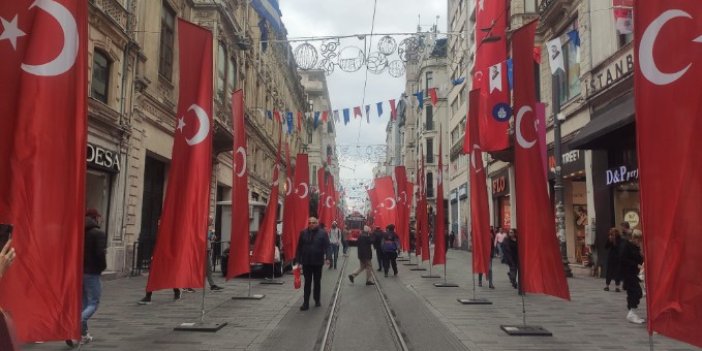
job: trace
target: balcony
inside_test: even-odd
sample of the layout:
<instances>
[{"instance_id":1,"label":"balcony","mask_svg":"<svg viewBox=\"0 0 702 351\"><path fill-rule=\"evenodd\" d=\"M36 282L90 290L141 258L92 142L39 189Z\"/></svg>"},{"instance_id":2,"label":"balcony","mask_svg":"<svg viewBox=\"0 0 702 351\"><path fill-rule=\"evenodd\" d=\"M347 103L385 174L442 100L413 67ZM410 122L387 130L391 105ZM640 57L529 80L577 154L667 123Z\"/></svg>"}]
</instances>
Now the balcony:
<instances>
[{"instance_id":1,"label":"balcony","mask_svg":"<svg viewBox=\"0 0 702 351\"><path fill-rule=\"evenodd\" d=\"M127 29L127 20L129 15L127 10L116 0L91 0L90 2L98 9L99 9L118 24L122 29Z\"/></svg>"}]
</instances>

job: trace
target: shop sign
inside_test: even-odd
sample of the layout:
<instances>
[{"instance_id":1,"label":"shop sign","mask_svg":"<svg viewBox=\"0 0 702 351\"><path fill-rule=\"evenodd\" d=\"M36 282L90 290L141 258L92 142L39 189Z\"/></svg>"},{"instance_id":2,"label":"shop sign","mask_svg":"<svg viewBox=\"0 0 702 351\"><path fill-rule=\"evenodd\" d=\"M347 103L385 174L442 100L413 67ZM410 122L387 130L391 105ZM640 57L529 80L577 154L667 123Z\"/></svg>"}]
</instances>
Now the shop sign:
<instances>
[{"instance_id":1,"label":"shop sign","mask_svg":"<svg viewBox=\"0 0 702 351\"><path fill-rule=\"evenodd\" d=\"M606 183L608 186L638 180L638 168L634 169L630 169L625 166L621 166L613 169L608 169L606 172Z\"/></svg>"},{"instance_id":2,"label":"shop sign","mask_svg":"<svg viewBox=\"0 0 702 351\"><path fill-rule=\"evenodd\" d=\"M99 168L114 172L118 172L121 170L120 159L120 154L111 150L107 150L99 146L88 143L87 146L87 161L88 165L97 168Z\"/></svg>"},{"instance_id":3,"label":"shop sign","mask_svg":"<svg viewBox=\"0 0 702 351\"><path fill-rule=\"evenodd\" d=\"M561 174L564 176L584 169L584 159L582 150L572 150L568 151L567 149L562 151L562 163ZM553 153L553 150L549 150L548 163L549 178L555 178L555 168L556 166L555 157Z\"/></svg>"},{"instance_id":4,"label":"shop sign","mask_svg":"<svg viewBox=\"0 0 702 351\"><path fill-rule=\"evenodd\" d=\"M593 72L590 78L585 80L586 87L588 96L592 96L616 83L632 74L634 70L634 60L633 45L632 48L621 55L617 59L601 69Z\"/></svg>"},{"instance_id":5,"label":"shop sign","mask_svg":"<svg viewBox=\"0 0 702 351\"><path fill-rule=\"evenodd\" d=\"M501 171L495 176L491 177L492 193L493 197L497 197L505 195L509 193L508 171L509 170L505 169Z\"/></svg>"}]
</instances>

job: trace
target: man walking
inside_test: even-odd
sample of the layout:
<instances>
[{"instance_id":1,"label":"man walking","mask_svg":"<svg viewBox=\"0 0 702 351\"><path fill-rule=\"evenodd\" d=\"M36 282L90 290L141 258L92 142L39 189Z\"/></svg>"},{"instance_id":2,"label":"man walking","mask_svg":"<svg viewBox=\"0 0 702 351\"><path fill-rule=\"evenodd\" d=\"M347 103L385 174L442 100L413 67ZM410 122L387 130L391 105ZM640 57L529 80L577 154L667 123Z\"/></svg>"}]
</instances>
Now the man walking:
<instances>
[{"instance_id":1,"label":"man walking","mask_svg":"<svg viewBox=\"0 0 702 351\"><path fill-rule=\"evenodd\" d=\"M299 237L296 255L296 262L302 265L304 280L304 291L303 304L299 309L305 311L309 309L309 299L313 280L314 282L314 293L315 307L321 306L320 298L321 292L321 286L322 268L329 245L329 238L324 231L320 229L318 220L314 217L310 217L308 221L308 228L302 231Z\"/></svg>"},{"instance_id":2,"label":"man walking","mask_svg":"<svg viewBox=\"0 0 702 351\"><path fill-rule=\"evenodd\" d=\"M85 226L84 257L83 284L81 322L81 340L77 342L82 345L90 342L94 339L88 332L88 321L97 310L100 301L101 293L101 274L106 268L106 235L104 231L100 230L101 214L96 210L91 208L86 211ZM76 342L72 340L65 340L69 346L75 346Z\"/></svg>"},{"instance_id":3,"label":"man walking","mask_svg":"<svg viewBox=\"0 0 702 351\"><path fill-rule=\"evenodd\" d=\"M396 260L398 255L399 245L399 238L394 231L395 227L393 223L386 226L386 232L383 238L382 248L383 254L383 265L384 273L385 277L388 277L388 272L391 265L395 276L397 276L398 270Z\"/></svg>"},{"instance_id":4,"label":"man walking","mask_svg":"<svg viewBox=\"0 0 702 351\"><path fill-rule=\"evenodd\" d=\"M619 278L623 283L623 287L627 294L627 305L628 313L626 318L630 322L636 324L641 324L645 322L645 319L639 317L636 311L643 295L638 276L639 272L639 265L643 264L643 258L641 254L640 243L642 238L641 233L638 229L636 235L632 235L632 231L626 226L622 234L621 249L619 258L620 272Z\"/></svg>"},{"instance_id":5,"label":"man walking","mask_svg":"<svg viewBox=\"0 0 702 351\"><path fill-rule=\"evenodd\" d=\"M329 232L329 252L328 256L330 260L329 269L337 269L337 264L339 251L339 247L341 243L341 230L339 229L336 221L334 221Z\"/></svg>"},{"instance_id":6,"label":"man walking","mask_svg":"<svg viewBox=\"0 0 702 351\"><path fill-rule=\"evenodd\" d=\"M360 266L358 270L348 276L349 280L353 283L355 277L359 275L362 271L366 270L366 285L376 285L372 280L372 266L371 262L372 258L372 247L373 241L370 232L370 227L364 225L364 229L357 241L357 250Z\"/></svg>"},{"instance_id":7,"label":"man walking","mask_svg":"<svg viewBox=\"0 0 702 351\"><path fill-rule=\"evenodd\" d=\"M377 259L379 267L377 271L382 271L383 267L383 256L382 245L384 233L379 226L376 226L374 231L372 235L373 245L376 252Z\"/></svg>"}]
</instances>

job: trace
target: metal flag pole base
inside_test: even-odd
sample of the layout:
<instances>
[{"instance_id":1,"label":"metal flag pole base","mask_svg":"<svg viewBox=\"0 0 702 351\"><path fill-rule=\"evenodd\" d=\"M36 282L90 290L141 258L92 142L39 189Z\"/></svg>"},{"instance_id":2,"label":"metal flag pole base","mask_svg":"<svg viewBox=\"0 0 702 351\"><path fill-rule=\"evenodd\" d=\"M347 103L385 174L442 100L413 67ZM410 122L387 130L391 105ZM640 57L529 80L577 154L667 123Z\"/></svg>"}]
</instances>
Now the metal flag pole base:
<instances>
[{"instance_id":1,"label":"metal flag pole base","mask_svg":"<svg viewBox=\"0 0 702 351\"><path fill-rule=\"evenodd\" d=\"M246 296L236 296L232 297L232 300L260 300L264 298L266 296L263 294L251 294L251 274L249 271L248 288L248 292Z\"/></svg>"},{"instance_id":2,"label":"metal flag pole base","mask_svg":"<svg viewBox=\"0 0 702 351\"><path fill-rule=\"evenodd\" d=\"M408 253L408 257L409 257L407 261L408 261L408 263L404 263L403 265L408 266L417 266L417 263L412 263L411 257L411 253Z\"/></svg>"},{"instance_id":3,"label":"metal flag pole base","mask_svg":"<svg viewBox=\"0 0 702 351\"><path fill-rule=\"evenodd\" d=\"M411 270L409 271L426 271L426 268L421 267L421 263L422 263L421 259L417 256L417 258L418 262L417 267L409 269Z\"/></svg>"},{"instance_id":4,"label":"metal flag pole base","mask_svg":"<svg viewBox=\"0 0 702 351\"><path fill-rule=\"evenodd\" d=\"M434 283L433 285L436 287L458 287L458 285L453 283L448 283L447 280L446 263L444 263L444 282L440 283Z\"/></svg>"},{"instance_id":5,"label":"metal flag pole base","mask_svg":"<svg viewBox=\"0 0 702 351\"><path fill-rule=\"evenodd\" d=\"M547 330L540 326L532 325L500 325L500 329L501 329L506 333L511 336L552 336L553 334Z\"/></svg>"},{"instance_id":6,"label":"metal flag pole base","mask_svg":"<svg viewBox=\"0 0 702 351\"><path fill-rule=\"evenodd\" d=\"M471 298L458 298L457 301L462 304L465 305L492 305L492 302L490 300L482 298L476 298L476 293L475 274L472 274L473 292L473 297Z\"/></svg>"},{"instance_id":7,"label":"metal flag pole base","mask_svg":"<svg viewBox=\"0 0 702 351\"><path fill-rule=\"evenodd\" d=\"M425 275L421 275L422 278L441 278L441 276L432 274L432 269L431 271L432 265L430 261L429 266L429 274Z\"/></svg>"},{"instance_id":8,"label":"metal flag pole base","mask_svg":"<svg viewBox=\"0 0 702 351\"><path fill-rule=\"evenodd\" d=\"M260 282L260 284L267 285L282 285L284 282L280 280L275 279L275 262L272 266L272 274L270 278L264 278L264 280ZM283 264L281 261L281 265Z\"/></svg>"}]
</instances>

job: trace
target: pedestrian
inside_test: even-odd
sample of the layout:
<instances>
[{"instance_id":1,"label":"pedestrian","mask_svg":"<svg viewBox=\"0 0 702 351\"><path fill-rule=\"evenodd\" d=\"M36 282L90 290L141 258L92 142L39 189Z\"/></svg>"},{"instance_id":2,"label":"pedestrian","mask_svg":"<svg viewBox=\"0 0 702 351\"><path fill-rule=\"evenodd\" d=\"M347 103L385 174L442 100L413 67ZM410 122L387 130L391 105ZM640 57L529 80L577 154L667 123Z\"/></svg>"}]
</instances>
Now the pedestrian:
<instances>
[{"instance_id":1,"label":"pedestrian","mask_svg":"<svg viewBox=\"0 0 702 351\"><path fill-rule=\"evenodd\" d=\"M383 254L382 245L384 233L379 226L376 226L372 236L373 240L373 245L376 252L376 255L379 267L377 271L382 271L383 267Z\"/></svg>"},{"instance_id":2,"label":"pedestrian","mask_svg":"<svg viewBox=\"0 0 702 351\"><path fill-rule=\"evenodd\" d=\"M70 340L66 340L66 344L70 346L84 345L92 341L93 337L88 332L88 321L98 309L102 290L101 281L101 274L106 268L106 244L107 240L105 232L100 230L101 216L97 209L91 208L86 211L85 220L85 226L83 274L82 300L81 323L81 339L78 341Z\"/></svg>"},{"instance_id":3,"label":"pedestrian","mask_svg":"<svg viewBox=\"0 0 702 351\"><path fill-rule=\"evenodd\" d=\"M212 243L216 238L213 225L214 221L213 217L210 216L208 219L208 229L206 235L206 246L207 254L205 259L207 267L206 268L206 277L211 291L218 292L224 289L224 288L215 284L213 277L213 271L211 258L212 256ZM186 288L183 290L192 294L196 291L192 288Z\"/></svg>"},{"instance_id":4,"label":"pedestrian","mask_svg":"<svg viewBox=\"0 0 702 351\"><path fill-rule=\"evenodd\" d=\"M615 291L620 292L620 281L618 272L619 270L619 256L621 249L621 236L619 230L615 228L610 228L608 236L608 240L604 247L608 250L606 268L606 285L603 291L610 291L609 285L613 279L615 283Z\"/></svg>"},{"instance_id":5,"label":"pedestrian","mask_svg":"<svg viewBox=\"0 0 702 351\"><path fill-rule=\"evenodd\" d=\"M519 265L518 250L517 233L515 229L510 229L507 237L502 243L503 259L509 267L508 276L513 287L513 288L518 289L518 277Z\"/></svg>"},{"instance_id":6,"label":"pedestrian","mask_svg":"<svg viewBox=\"0 0 702 351\"><path fill-rule=\"evenodd\" d=\"M630 231L628 230L622 234L621 248L619 259L619 278L623 283L623 287L627 294L627 305L628 313L626 319L630 322L636 324L641 324L645 322L644 318L639 317L636 311L643 295L639 278L639 265L643 264L643 257L641 253L640 245L642 237L641 230Z\"/></svg>"},{"instance_id":7,"label":"pedestrian","mask_svg":"<svg viewBox=\"0 0 702 351\"><path fill-rule=\"evenodd\" d=\"M450 244L448 245L450 248L454 248L454 244L455 238L456 236L455 231L452 230L450 233L448 243Z\"/></svg>"},{"instance_id":8,"label":"pedestrian","mask_svg":"<svg viewBox=\"0 0 702 351\"><path fill-rule=\"evenodd\" d=\"M357 252L360 264L360 266L358 270L348 276L349 280L354 284L354 278L360 274L364 269L366 273L366 285L374 285L372 277L372 250L373 240L371 236L371 230L369 226L364 226L364 229L358 238L357 243Z\"/></svg>"},{"instance_id":9,"label":"pedestrian","mask_svg":"<svg viewBox=\"0 0 702 351\"><path fill-rule=\"evenodd\" d=\"M341 230L339 229L336 221L334 221L329 232L329 254L326 256L330 258L329 269L337 269L337 264L339 251L339 247L341 243L342 238L341 237Z\"/></svg>"},{"instance_id":10,"label":"pedestrian","mask_svg":"<svg viewBox=\"0 0 702 351\"><path fill-rule=\"evenodd\" d=\"M503 243L506 236L502 228L497 228L497 232L494 239L493 244L497 249L497 254L501 259L502 263L506 263L505 259L504 258L504 254L502 244Z\"/></svg>"},{"instance_id":11,"label":"pedestrian","mask_svg":"<svg viewBox=\"0 0 702 351\"><path fill-rule=\"evenodd\" d=\"M320 298L321 292L321 287L322 267L325 262L325 258L329 245L329 239L325 232L320 228L318 220L314 217L310 217L308 221L308 228L302 231L299 237L296 255L296 263L301 264L304 277L304 291L303 304L299 309L304 311L309 309L309 299L313 280L314 282L314 293L315 307L321 306Z\"/></svg>"},{"instance_id":12,"label":"pedestrian","mask_svg":"<svg viewBox=\"0 0 702 351\"><path fill-rule=\"evenodd\" d=\"M488 271L486 275L486 279L488 282L490 290L495 288L493 284L492 265L492 260L495 254L496 248L494 245L491 245L490 250L490 258L489 262ZM482 288L482 283L483 273L478 273L478 286ZM495 234L491 227L490 233L491 237L491 243L494 242L494 238Z\"/></svg>"},{"instance_id":13,"label":"pedestrian","mask_svg":"<svg viewBox=\"0 0 702 351\"><path fill-rule=\"evenodd\" d=\"M395 232L395 224L390 224L386 226L386 231L383 237L382 247L383 255L383 263L384 273L385 277L388 277L388 272L391 264L393 271L395 277L398 273L396 258L397 259L399 247L399 238Z\"/></svg>"},{"instance_id":14,"label":"pedestrian","mask_svg":"<svg viewBox=\"0 0 702 351\"><path fill-rule=\"evenodd\" d=\"M342 245L343 255L344 257L348 257L348 234L349 234L348 230L344 228L342 231L342 242L341 240Z\"/></svg>"}]
</instances>

